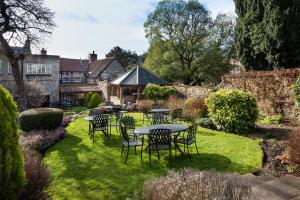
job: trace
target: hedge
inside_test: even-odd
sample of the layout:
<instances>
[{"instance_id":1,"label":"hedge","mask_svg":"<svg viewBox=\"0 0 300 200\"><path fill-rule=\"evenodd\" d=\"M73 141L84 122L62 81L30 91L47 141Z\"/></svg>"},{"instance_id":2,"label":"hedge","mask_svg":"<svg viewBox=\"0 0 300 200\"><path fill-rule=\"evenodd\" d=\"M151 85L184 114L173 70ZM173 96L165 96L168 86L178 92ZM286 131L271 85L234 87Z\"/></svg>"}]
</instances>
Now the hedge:
<instances>
[{"instance_id":1,"label":"hedge","mask_svg":"<svg viewBox=\"0 0 300 200\"><path fill-rule=\"evenodd\" d=\"M93 94L93 95L91 99L88 107L91 108L95 108L99 106L100 104L104 102L103 98L97 93Z\"/></svg>"},{"instance_id":2,"label":"hedge","mask_svg":"<svg viewBox=\"0 0 300 200\"><path fill-rule=\"evenodd\" d=\"M148 84L145 88L143 92L144 96L146 99L155 100L164 100L170 97L171 96L175 96L177 94L177 90L173 87L169 86L161 86L153 84Z\"/></svg>"},{"instance_id":3,"label":"hedge","mask_svg":"<svg viewBox=\"0 0 300 200\"><path fill-rule=\"evenodd\" d=\"M93 94L94 93L90 92L86 94L85 101L85 105L88 106L93 95Z\"/></svg>"},{"instance_id":4,"label":"hedge","mask_svg":"<svg viewBox=\"0 0 300 200\"><path fill-rule=\"evenodd\" d=\"M211 94L206 100L206 104L208 108L208 115L209 117L219 129L229 132L239 133L243 133L247 132L253 128L258 117L258 107L255 98L250 93L233 90L228 90L223 89Z\"/></svg>"},{"instance_id":5,"label":"hedge","mask_svg":"<svg viewBox=\"0 0 300 200\"><path fill-rule=\"evenodd\" d=\"M61 109L53 108L36 108L38 109L33 109L27 110L23 112L19 115L19 122L20 126L23 131L42 130L53 130L59 127L63 119L63 112Z\"/></svg>"}]
</instances>

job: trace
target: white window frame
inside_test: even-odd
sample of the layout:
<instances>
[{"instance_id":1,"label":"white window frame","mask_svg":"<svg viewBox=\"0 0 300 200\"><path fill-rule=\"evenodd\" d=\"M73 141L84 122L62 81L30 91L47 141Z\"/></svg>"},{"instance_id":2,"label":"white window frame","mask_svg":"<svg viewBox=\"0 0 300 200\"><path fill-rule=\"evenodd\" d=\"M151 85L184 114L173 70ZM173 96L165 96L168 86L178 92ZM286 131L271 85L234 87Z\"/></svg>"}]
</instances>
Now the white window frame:
<instances>
[{"instance_id":1,"label":"white window frame","mask_svg":"<svg viewBox=\"0 0 300 200\"><path fill-rule=\"evenodd\" d=\"M26 74L41 75L50 75L50 69L51 65L49 64L42 64L28 63L27 66Z\"/></svg>"}]
</instances>

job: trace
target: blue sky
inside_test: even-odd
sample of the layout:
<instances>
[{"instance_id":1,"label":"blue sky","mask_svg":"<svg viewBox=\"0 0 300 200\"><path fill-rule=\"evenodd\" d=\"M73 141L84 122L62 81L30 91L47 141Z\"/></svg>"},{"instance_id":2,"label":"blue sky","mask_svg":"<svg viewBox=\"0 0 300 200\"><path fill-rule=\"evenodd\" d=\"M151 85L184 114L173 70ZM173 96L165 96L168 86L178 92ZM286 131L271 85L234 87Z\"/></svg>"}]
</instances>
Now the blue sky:
<instances>
[{"instance_id":1,"label":"blue sky","mask_svg":"<svg viewBox=\"0 0 300 200\"><path fill-rule=\"evenodd\" d=\"M138 53L143 53L148 49L149 45L144 33L143 25L149 13L153 11L159 0L46 0L46 6L50 7L56 14L55 19L57 26L54 31L52 36L43 45L47 49L49 54L60 55L61 57L76 58L87 58L89 52L95 51L99 58L103 58L110 49L115 46L119 46L125 49L129 49ZM233 0L199 0L210 10L213 17L221 12L234 14L234 5Z\"/></svg>"}]
</instances>

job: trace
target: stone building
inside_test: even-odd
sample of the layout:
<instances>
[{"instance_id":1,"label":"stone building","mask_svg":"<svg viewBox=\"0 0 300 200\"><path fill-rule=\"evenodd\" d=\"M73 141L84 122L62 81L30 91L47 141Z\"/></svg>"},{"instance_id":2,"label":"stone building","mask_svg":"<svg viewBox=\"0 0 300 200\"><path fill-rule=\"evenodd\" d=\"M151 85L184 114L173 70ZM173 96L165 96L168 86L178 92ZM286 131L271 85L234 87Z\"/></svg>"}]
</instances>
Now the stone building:
<instances>
[{"instance_id":1,"label":"stone building","mask_svg":"<svg viewBox=\"0 0 300 200\"><path fill-rule=\"evenodd\" d=\"M20 61L19 66L21 67L21 71L23 75L24 82L29 83L31 82L38 85L42 95L45 96L46 102L44 103L46 107L50 104L55 104L59 102L59 56L53 55L47 55L47 51L43 49L40 54L31 54L30 46L26 43L24 47L14 47L15 53L24 55L24 60ZM2 85L15 95L16 95L16 90L14 78L12 74L12 70L8 60L6 56L0 50L0 84Z\"/></svg>"}]
</instances>

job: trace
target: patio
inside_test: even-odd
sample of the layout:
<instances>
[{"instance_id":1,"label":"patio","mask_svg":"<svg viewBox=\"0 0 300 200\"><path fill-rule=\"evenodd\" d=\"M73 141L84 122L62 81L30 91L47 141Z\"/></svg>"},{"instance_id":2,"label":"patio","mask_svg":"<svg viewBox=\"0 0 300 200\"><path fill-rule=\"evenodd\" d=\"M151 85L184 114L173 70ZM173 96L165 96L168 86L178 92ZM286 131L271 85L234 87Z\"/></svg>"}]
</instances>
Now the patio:
<instances>
[{"instance_id":1,"label":"patio","mask_svg":"<svg viewBox=\"0 0 300 200\"><path fill-rule=\"evenodd\" d=\"M95 144L88 138L88 122L82 118L76 120L67 128L68 134L64 139L48 150L45 156L45 162L49 169L53 178L48 192L56 199L120 199L131 198L134 196L141 196L144 181L152 178L156 178L167 173L170 167L167 156L168 152L161 152L161 158L159 162L157 156L153 154L152 161L152 166L150 167L147 152L143 151L143 161L140 160L140 154L135 155L133 148L131 150L127 164L125 164L125 156L121 156L122 139L117 131L113 128L111 137L106 137L99 133L95 135ZM244 174L250 172L254 172L261 167L263 154L259 145L259 141L236 135L199 128L197 134L197 143L200 155L196 155L196 150L194 145L191 146L192 160L189 160L188 156L183 156L178 153L176 158L173 153L173 169L179 169L185 167L189 167L204 170L214 169L218 171L227 172L236 172ZM137 121L137 127L145 126L142 119L142 114L138 113L130 113Z\"/></svg>"}]
</instances>

